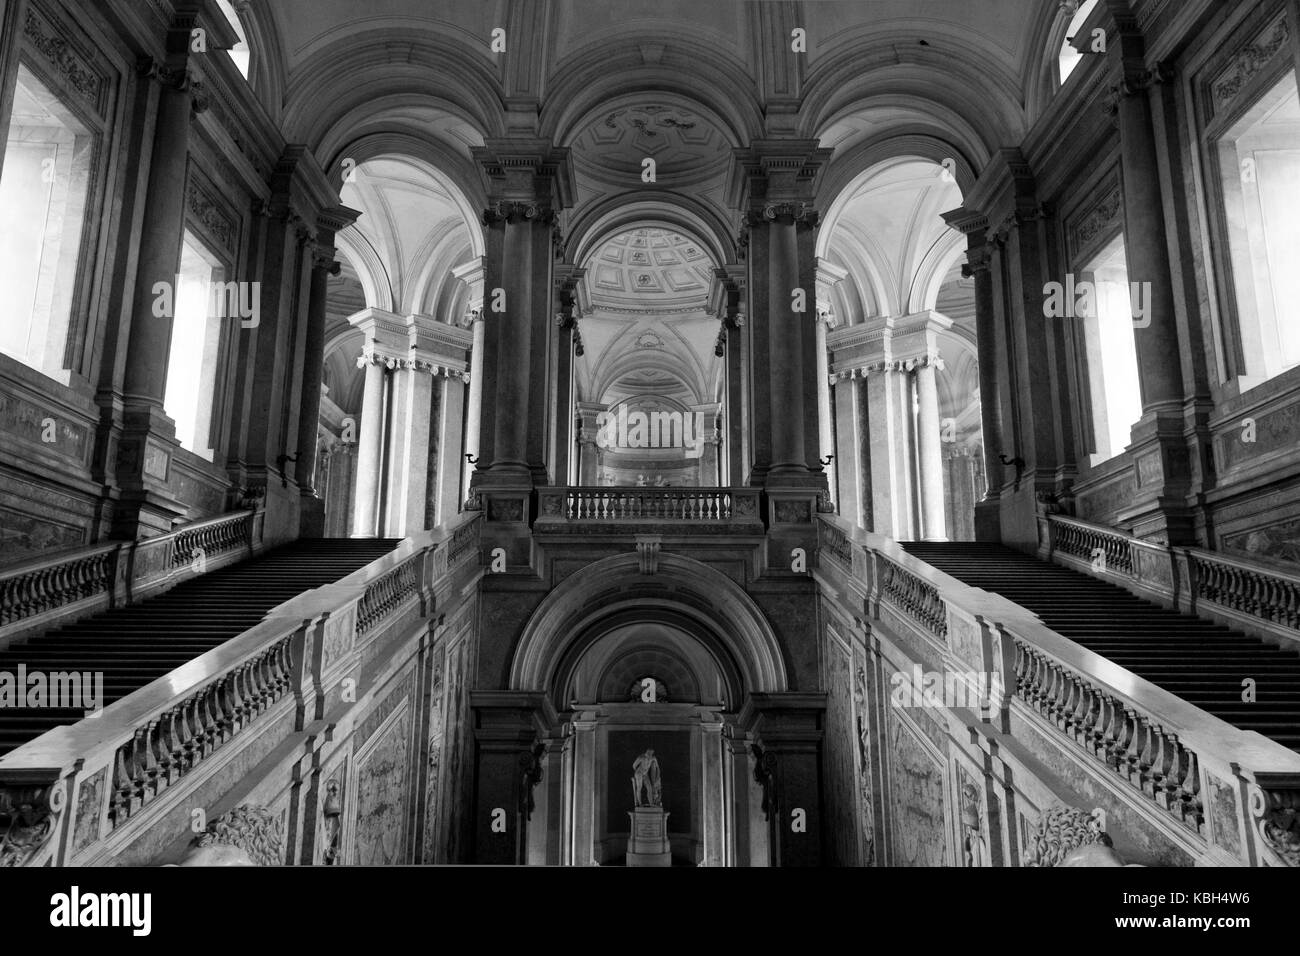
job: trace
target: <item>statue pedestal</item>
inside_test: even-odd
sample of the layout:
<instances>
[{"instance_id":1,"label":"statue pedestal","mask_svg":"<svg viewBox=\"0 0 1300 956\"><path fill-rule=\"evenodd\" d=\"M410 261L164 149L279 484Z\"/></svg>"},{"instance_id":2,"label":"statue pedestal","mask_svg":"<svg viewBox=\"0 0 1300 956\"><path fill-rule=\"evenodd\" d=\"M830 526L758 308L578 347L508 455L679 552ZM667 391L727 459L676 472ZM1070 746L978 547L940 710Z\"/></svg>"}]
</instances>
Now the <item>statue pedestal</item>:
<instances>
[{"instance_id":1,"label":"statue pedestal","mask_svg":"<svg viewBox=\"0 0 1300 956\"><path fill-rule=\"evenodd\" d=\"M667 829L668 814L660 807L639 807L628 813L631 820L631 829L626 860L627 866L644 866L667 867L671 865L671 850Z\"/></svg>"}]
</instances>

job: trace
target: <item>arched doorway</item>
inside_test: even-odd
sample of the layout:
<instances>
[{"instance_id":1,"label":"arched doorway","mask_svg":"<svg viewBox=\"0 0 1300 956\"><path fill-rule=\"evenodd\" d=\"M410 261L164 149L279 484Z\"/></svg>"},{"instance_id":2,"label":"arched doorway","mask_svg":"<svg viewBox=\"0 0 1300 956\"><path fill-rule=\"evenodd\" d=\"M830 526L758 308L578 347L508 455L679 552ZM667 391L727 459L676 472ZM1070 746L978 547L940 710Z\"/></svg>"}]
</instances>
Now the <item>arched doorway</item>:
<instances>
[{"instance_id":1,"label":"arched doorway","mask_svg":"<svg viewBox=\"0 0 1300 956\"><path fill-rule=\"evenodd\" d=\"M474 692L479 814L513 800L518 812L514 841L480 825L475 854L476 860L577 865L623 865L628 848L633 805L632 766L637 756L653 748L662 772L663 802L673 865L770 865L781 862L784 844L776 808L782 800L804 813L817 814L820 695L788 693L786 660L772 628L746 591L719 570L684 556L665 553L652 562L636 554L600 560L565 579L537 608L517 643L506 690ZM785 733L797 727L800 746L789 749Z\"/></svg>"}]
</instances>

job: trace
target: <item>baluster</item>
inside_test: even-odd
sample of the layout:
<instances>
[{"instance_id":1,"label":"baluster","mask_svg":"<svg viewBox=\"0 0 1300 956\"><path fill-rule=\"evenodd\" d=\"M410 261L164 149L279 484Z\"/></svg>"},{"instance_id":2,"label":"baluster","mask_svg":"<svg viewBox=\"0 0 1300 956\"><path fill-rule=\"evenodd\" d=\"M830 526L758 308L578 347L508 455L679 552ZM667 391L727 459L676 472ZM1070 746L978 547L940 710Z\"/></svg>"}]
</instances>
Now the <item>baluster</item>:
<instances>
[{"instance_id":1,"label":"baluster","mask_svg":"<svg viewBox=\"0 0 1300 956\"><path fill-rule=\"evenodd\" d=\"M131 776L133 809L141 807L151 798L147 728L136 728L133 734L128 770Z\"/></svg>"},{"instance_id":2,"label":"baluster","mask_svg":"<svg viewBox=\"0 0 1300 956\"><path fill-rule=\"evenodd\" d=\"M1149 766L1149 792L1154 801L1162 808L1172 813L1177 813L1176 793L1179 779L1182 769L1180 765L1181 757L1176 738L1159 725L1154 727L1156 740Z\"/></svg>"},{"instance_id":3,"label":"baluster","mask_svg":"<svg viewBox=\"0 0 1300 956\"><path fill-rule=\"evenodd\" d=\"M1154 724L1145 716L1138 716L1139 738L1135 743L1130 761L1129 780L1149 796L1154 796L1156 785L1155 774L1161 772L1160 764L1162 757L1160 749L1162 741L1162 728L1158 725Z\"/></svg>"},{"instance_id":4,"label":"baluster","mask_svg":"<svg viewBox=\"0 0 1300 956\"><path fill-rule=\"evenodd\" d=\"M1099 755L1111 769L1117 769L1124 749L1127 745L1128 726L1126 713L1119 701L1108 697L1108 719L1102 742L1104 752Z\"/></svg>"},{"instance_id":5,"label":"baluster","mask_svg":"<svg viewBox=\"0 0 1300 956\"><path fill-rule=\"evenodd\" d=\"M1203 822L1203 807L1200 798L1200 783L1198 761L1195 752L1188 749L1175 739L1175 743L1183 757L1181 761L1182 771L1177 782L1176 797L1179 816L1183 823L1195 832L1200 833Z\"/></svg>"},{"instance_id":6,"label":"baluster","mask_svg":"<svg viewBox=\"0 0 1300 956\"><path fill-rule=\"evenodd\" d=\"M127 753L131 745L129 742L118 747L114 757L113 780L113 794L110 804L109 817L115 827L126 821L132 811L132 799L134 788L132 777L129 771Z\"/></svg>"}]
</instances>

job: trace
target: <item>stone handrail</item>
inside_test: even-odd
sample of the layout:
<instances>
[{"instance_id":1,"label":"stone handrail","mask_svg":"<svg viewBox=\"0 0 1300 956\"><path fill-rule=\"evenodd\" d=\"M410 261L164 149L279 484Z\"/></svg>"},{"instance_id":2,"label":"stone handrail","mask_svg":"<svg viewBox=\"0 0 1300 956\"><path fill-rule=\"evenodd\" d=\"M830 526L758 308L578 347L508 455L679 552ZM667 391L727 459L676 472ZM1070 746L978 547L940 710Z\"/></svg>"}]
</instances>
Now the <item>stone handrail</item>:
<instances>
[{"instance_id":1,"label":"stone handrail","mask_svg":"<svg viewBox=\"0 0 1300 956\"><path fill-rule=\"evenodd\" d=\"M540 519L574 522L619 522L623 521L757 523L762 521L759 504L760 490L753 488L657 488L590 486L539 489Z\"/></svg>"},{"instance_id":2,"label":"stone handrail","mask_svg":"<svg viewBox=\"0 0 1300 956\"><path fill-rule=\"evenodd\" d=\"M125 545L121 543L110 543L29 562L0 572L0 626L9 625L112 590L120 554Z\"/></svg>"},{"instance_id":3,"label":"stone handrail","mask_svg":"<svg viewBox=\"0 0 1300 956\"><path fill-rule=\"evenodd\" d=\"M1300 641L1300 576L1241 557L1199 548L1165 546L1066 516L1046 515L1039 518L1039 554L1086 571L1114 577L1132 589L1164 601L1185 612L1206 614L1258 634Z\"/></svg>"},{"instance_id":4,"label":"stone handrail","mask_svg":"<svg viewBox=\"0 0 1300 956\"><path fill-rule=\"evenodd\" d=\"M1190 563L1195 598L1293 630L1300 630L1300 575L1290 574L1201 549L1182 548Z\"/></svg>"},{"instance_id":5,"label":"stone handrail","mask_svg":"<svg viewBox=\"0 0 1300 956\"><path fill-rule=\"evenodd\" d=\"M881 605L931 639L945 640L935 624L941 614L948 628L984 628L995 639L986 646L1004 648L984 660L1006 688L1014 688L1014 697L1078 746L1113 779L1123 782L1200 842L1206 840L1207 774L1250 793L1250 815L1243 828L1253 834L1257 861L1272 865L1300 866L1300 754L1257 733L1239 729L1048 628L1038 616L1000 596L973 588L909 555L894 540L852 528L837 518L821 516L865 554L866 574L852 574L866 594L868 607L877 619ZM838 559L833 564L842 571L850 565Z\"/></svg>"},{"instance_id":6,"label":"stone handrail","mask_svg":"<svg viewBox=\"0 0 1300 956\"><path fill-rule=\"evenodd\" d=\"M1053 515L1050 519L1055 531L1055 548L1063 553L1092 562L1101 561L1101 568L1129 575L1133 574L1134 564L1129 537L1113 530L1060 516Z\"/></svg>"},{"instance_id":7,"label":"stone handrail","mask_svg":"<svg viewBox=\"0 0 1300 956\"><path fill-rule=\"evenodd\" d=\"M188 567L201 574L210 559L255 551L260 538L260 514L249 509L190 524L163 535L126 542L111 542L46 557L0 570L0 632L52 624L52 619L83 609L88 611L129 602L136 594L156 588Z\"/></svg>"},{"instance_id":8,"label":"stone handrail","mask_svg":"<svg viewBox=\"0 0 1300 956\"><path fill-rule=\"evenodd\" d=\"M91 843L152 817L148 808L163 797L219 750L264 724L268 713L283 714L281 701L296 701L297 721L302 725L308 702L324 693L322 647L330 624L347 621L349 648L355 632L368 632L372 639L415 600L430 601L440 576L475 561L479 515L470 513L448 527L407 538L398 548L337 582L301 594L271 610L258 625L104 708L95 717L54 729L0 758L0 856L20 865L61 864L86 847L56 835L84 821L80 806L71 815L62 811L77 790L75 784L103 773L106 828ZM461 542L459 558L443 566L432 557L457 539Z\"/></svg>"}]
</instances>

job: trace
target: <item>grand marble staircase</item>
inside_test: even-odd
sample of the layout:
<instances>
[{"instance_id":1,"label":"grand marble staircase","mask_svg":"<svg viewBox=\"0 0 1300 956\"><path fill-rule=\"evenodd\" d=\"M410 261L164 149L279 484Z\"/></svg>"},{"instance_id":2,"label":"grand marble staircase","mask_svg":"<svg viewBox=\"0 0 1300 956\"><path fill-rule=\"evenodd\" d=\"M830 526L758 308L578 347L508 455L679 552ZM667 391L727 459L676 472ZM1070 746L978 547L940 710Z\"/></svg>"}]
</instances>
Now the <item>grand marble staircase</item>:
<instances>
[{"instance_id":1,"label":"grand marble staircase","mask_svg":"<svg viewBox=\"0 0 1300 956\"><path fill-rule=\"evenodd\" d=\"M103 674L103 707L121 698L253 627L274 607L306 591L335 582L396 548L398 541L388 539L321 539L298 541L256 557L189 580L148 601L104 612L15 643L0 651L0 671L17 674L21 664L26 673L90 672ZM57 726L74 723L86 717L83 709L0 707L0 757Z\"/></svg>"},{"instance_id":2,"label":"grand marble staircase","mask_svg":"<svg viewBox=\"0 0 1300 956\"><path fill-rule=\"evenodd\" d=\"M967 584L1002 596L1038 615L1053 630L1240 729L1257 732L1293 750L1300 750L1300 650L1277 646L1213 622L1160 607L1120 587L1056 564L1048 563L1003 546L985 543L904 543L909 554ZM1254 701L1243 700L1247 680L1253 681Z\"/></svg>"}]
</instances>

